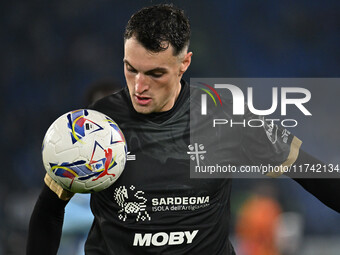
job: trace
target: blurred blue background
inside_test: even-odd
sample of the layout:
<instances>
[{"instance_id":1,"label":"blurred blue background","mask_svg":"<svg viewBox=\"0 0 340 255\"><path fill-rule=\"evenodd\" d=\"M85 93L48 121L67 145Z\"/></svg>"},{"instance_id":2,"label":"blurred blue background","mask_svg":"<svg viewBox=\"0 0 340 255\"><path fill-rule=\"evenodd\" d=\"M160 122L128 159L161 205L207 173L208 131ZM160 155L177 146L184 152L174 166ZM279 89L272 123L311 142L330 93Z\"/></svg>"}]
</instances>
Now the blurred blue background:
<instances>
[{"instance_id":1,"label":"blurred blue background","mask_svg":"<svg viewBox=\"0 0 340 255\"><path fill-rule=\"evenodd\" d=\"M1 141L0 230L0 255L24 254L29 218L43 182L44 171L41 161L40 149L45 131L56 118L67 111L87 106L85 96L91 83L104 79L114 79L124 87L123 66L123 42L122 35L127 21L132 14L142 7L166 1L54 0L47 1L17 0L13 1L2 1L0 5L1 49L1 83L0 106L3 120L0 126ZM339 16L340 2L335 0L265 1L240 0L210 1L195 0L191 1L171 1L176 5L183 8L190 19L192 27L192 37L190 50L194 52L192 65L184 78L198 77L340 77L340 20ZM327 208L290 180L268 180L269 185L275 186L277 199L284 212L294 212L301 216L302 240L299 244L299 254L339 254L340 228L340 215ZM340 163L339 132L339 107L336 103L340 90L340 86L331 89L320 86L319 92L325 100L310 106L321 110L324 118L314 125L293 131L304 141L304 149L327 162ZM64 234L60 254L75 254L79 243L87 233L90 222L87 197L83 196L73 202L67 209ZM256 180L235 180L232 201L233 207L232 211L233 221L237 219L237 211L256 185ZM68 221L68 217L80 219ZM321 104L327 101L328 107Z\"/></svg>"}]
</instances>

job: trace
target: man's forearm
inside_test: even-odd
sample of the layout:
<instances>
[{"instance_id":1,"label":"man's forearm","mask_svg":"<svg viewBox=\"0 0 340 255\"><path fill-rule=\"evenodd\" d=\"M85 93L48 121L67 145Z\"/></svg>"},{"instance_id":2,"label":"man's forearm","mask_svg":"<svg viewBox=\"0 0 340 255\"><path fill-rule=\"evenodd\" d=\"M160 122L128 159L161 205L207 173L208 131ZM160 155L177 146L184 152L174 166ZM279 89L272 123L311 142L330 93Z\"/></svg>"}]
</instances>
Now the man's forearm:
<instances>
[{"instance_id":1,"label":"man's forearm","mask_svg":"<svg viewBox=\"0 0 340 255\"><path fill-rule=\"evenodd\" d=\"M50 188L44 185L33 211L30 222L27 243L27 248L26 255L35 255L40 254L49 255L53 255L57 254L61 236L64 216L64 211L65 207L68 202L60 199L58 197Z\"/></svg>"},{"instance_id":2,"label":"man's forearm","mask_svg":"<svg viewBox=\"0 0 340 255\"><path fill-rule=\"evenodd\" d=\"M304 172L305 177L300 174L302 173L296 174L291 172L284 174L294 179L298 183L306 190L312 194L317 198L323 203L334 210L340 213L340 202L339 198L340 194L340 174L337 173L329 174L329 178L311 178L313 173L308 173L307 166L314 165L325 165L325 164L304 151L300 150L299 155L297 159L294 164L300 168L306 167L306 169L302 169L303 174Z\"/></svg>"}]
</instances>

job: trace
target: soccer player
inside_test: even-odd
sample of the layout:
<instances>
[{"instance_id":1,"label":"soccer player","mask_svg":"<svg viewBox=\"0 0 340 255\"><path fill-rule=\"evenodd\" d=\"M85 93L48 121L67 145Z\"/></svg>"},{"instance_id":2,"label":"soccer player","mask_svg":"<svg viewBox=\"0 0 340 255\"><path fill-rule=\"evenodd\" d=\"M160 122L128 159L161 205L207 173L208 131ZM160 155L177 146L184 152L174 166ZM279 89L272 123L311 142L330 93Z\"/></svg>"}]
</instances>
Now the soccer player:
<instances>
[{"instance_id":1,"label":"soccer player","mask_svg":"<svg viewBox=\"0 0 340 255\"><path fill-rule=\"evenodd\" d=\"M231 179L191 179L189 171L190 159L187 152L193 130L190 130L190 100L189 85L181 78L191 63L192 54L189 50L190 28L188 20L182 11L170 5L158 5L141 9L129 19L124 36L124 70L127 87L94 103L91 108L107 114L119 124L126 137L130 157L120 178L108 189L91 195L91 209L95 218L85 246L86 255L141 254L236 254L228 238L229 233ZM286 141L279 140L274 144L268 138L265 129L256 129L253 134L246 129L239 128L224 133L222 137L228 138L215 141L213 135L210 140L220 146L215 146L223 162L258 164L262 162L268 162L278 165L284 164L319 163L319 161L300 150L300 140L290 134ZM73 194L64 190L46 175L45 184L36 204L31 218L27 248L27 254L57 254L63 221L64 208ZM309 191L334 210L340 211L340 206L333 195L339 192L339 180L315 180L299 179L298 181Z\"/></svg>"}]
</instances>

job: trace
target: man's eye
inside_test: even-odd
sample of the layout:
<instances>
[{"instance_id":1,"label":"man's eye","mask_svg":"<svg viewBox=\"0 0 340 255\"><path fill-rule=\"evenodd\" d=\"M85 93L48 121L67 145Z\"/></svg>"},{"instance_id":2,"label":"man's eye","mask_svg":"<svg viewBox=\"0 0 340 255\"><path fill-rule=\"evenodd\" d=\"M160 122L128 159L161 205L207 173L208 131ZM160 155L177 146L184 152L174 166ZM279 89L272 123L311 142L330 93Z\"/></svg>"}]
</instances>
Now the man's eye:
<instances>
[{"instance_id":1,"label":"man's eye","mask_svg":"<svg viewBox=\"0 0 340 255\"><path fill-rule=\"evenodd\" d=\"M156 78L160 78L162 75L163 77L163 73L152 73L151 76Z\"/></svg>"},{"instance_id":2,"label":"man's eye","mask_svg":"<svg viewBox=\"0 0 340 255\"><path fill-rule=\"evenodd\" d=\"M127 71L134 73L138 73L137 72L135 69L127 67Z\"/></svg>"}]
</instances>

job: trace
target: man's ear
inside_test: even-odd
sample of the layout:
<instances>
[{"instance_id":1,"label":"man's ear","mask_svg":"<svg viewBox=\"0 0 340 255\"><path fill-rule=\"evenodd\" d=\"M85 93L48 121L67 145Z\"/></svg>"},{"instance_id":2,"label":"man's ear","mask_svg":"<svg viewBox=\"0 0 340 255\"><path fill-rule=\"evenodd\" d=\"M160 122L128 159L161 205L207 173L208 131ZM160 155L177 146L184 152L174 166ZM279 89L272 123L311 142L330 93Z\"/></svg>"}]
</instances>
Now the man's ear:
<instances>
[{"instance_id":1,"label":"man's ear","mask_svg":"<svg viewBox=\"0 0 340 255\"><path fill-rule=\"evenodd\" d=\"M190 65L191 61L191 58L193 54L192 52L188 52L184 57L181 63L180 69L179 76L183 75L183 73L187 70Z\"/></svg>"}]
</instances>

